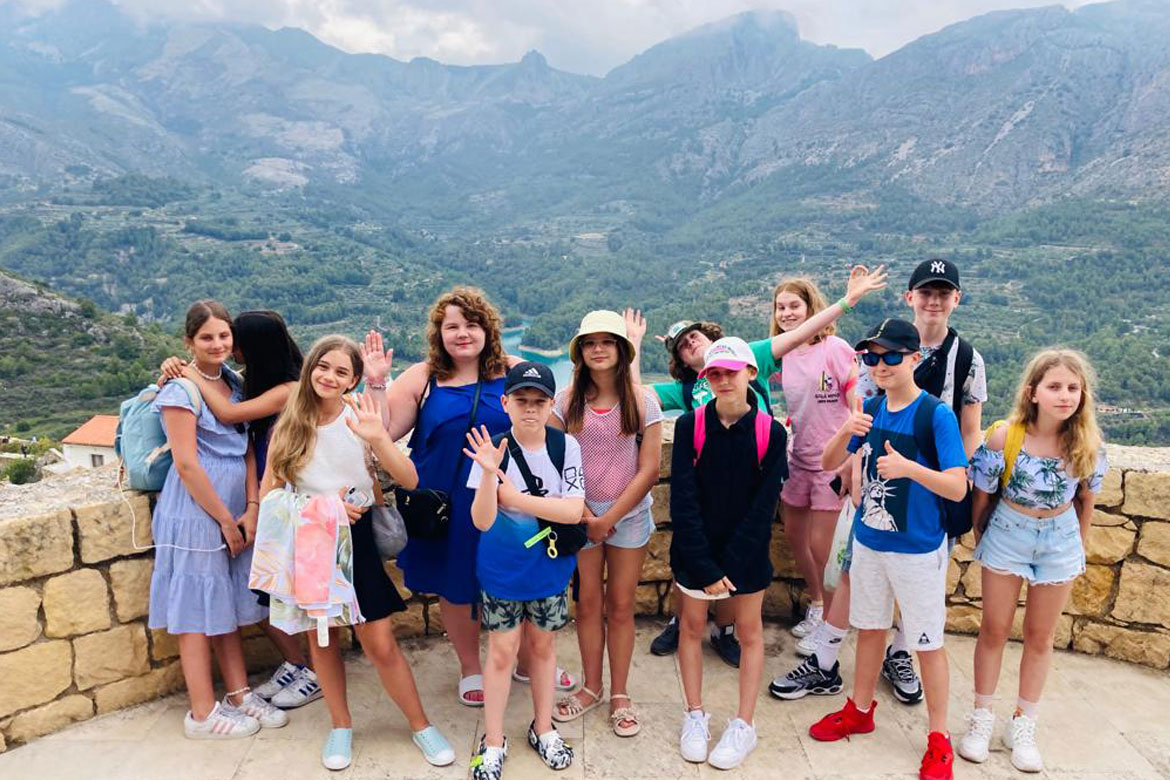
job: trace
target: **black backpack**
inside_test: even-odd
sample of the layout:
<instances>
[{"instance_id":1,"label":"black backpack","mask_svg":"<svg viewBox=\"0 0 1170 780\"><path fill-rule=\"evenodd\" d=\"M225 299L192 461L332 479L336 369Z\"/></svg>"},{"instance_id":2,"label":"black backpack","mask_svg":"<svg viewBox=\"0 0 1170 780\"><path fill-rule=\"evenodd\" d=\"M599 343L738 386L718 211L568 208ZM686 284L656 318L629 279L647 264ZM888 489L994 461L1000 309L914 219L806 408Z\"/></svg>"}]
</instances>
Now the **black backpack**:
<instances>
[{"instance_id":1,"label":"black backpack","mask_svg":"<svg viewBox=\"0 0 1170 780\"><path fill-rule=\"evenodd\" d=\"M923 359L915 369L914 376L916 385L934 397L940 398L945 384L949 354L957 339L958 343L954 372L954 379L950 404L957 418L961 420L963 405L963 385L973 362L974 350L971 344L959 336L954 328L948 328L948 334L938 349L934 350L929 357Z\"/></svg>"},{"instance_id":2,"label":"black backpack","mask_svg":"<svg viewBox=\"0 0 1170 780\"><path fill-rule=\"evenodd\" d=\"M549 533L544 538L547 550L550 558L575 555L588 541L586 526L582 523L572 525L553 522L537 517L541 530L548 529ZM509 457L514 459L530 495L540 497L547 495L548 490L537 486L536 479L526 461L522 449L509 430L492 437L493 445L498 446L501 440L508 438L507 451L499 467L500 471L506 473ZM566 445L566 434L562 430L546 425L546 440L545 445L551 461L559 474L563 476Z\"/></svg>"},{"instance_id":3,"label":"black backpack","mask_svg":"<svg viewBox=\"0 0 1170 780\"><path fill-rule=\"evenodd\" d=\"M943 403L936 397L927 393L921 400L916 410L913 425L913 434L918 450L932 469L939 470L938 456L933 427L933 416L937 407ZM955 540L973 529L972 500L969 484L964 497L958 502L939 497L943 505L943 525L948 537ZM880 396L869 399L865 404L864 411L872 417L880 410L884 397Z\"/></svg>"}]
</instances>

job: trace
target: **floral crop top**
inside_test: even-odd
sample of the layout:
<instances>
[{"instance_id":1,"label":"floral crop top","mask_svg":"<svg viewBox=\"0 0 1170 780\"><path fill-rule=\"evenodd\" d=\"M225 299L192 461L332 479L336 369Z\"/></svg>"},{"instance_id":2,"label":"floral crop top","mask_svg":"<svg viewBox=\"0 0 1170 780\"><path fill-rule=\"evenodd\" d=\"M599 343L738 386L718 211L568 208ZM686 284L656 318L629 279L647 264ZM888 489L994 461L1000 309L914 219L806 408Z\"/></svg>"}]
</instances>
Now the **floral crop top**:
<instances>
[{"instance_id":1,"label":"floral crop top","mask_svg":"<svg viewBox=\"0 0 1170 780\"><path fill-rule=\"evenodd\" d=\"M1037 509L1054 509L1069 503L1075 496L1079 481L1063 468L1063 459L1033 456L1021 449L1002 497L1020 506ZM990 494L998 492L1005 467L1004 452L981 445L972 456L968 474L975 488ZM1089 489L1095 493L1100 492L1107 467L1105 451L1103 447L1099 452L1096 468L1086 481Z\"/></svg>"}]
</instances>

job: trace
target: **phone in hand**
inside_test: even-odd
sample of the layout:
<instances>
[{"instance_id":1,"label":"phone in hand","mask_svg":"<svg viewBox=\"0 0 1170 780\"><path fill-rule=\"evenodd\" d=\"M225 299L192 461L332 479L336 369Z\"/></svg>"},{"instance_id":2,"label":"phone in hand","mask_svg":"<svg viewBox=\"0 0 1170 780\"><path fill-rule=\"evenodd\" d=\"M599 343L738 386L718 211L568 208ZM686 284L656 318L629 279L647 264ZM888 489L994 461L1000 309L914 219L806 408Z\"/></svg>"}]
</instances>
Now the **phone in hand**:
<instances>
[{"instance_id":1,"label":"phone in hand","mask_svg":"<svg viewBox=\"0 0 1170 780\"><path fill-rule=\"evenodd\" d=\"M833 478L829 484L830 489L839 496L843 496L843 484L841 476L839 475Z\"/></svg>"},{"instance_id":2,"label":"phone in hand","mask_svg":"<svg viewBox=\"0 0 1170 780\"><path fill-rule=\"evenodd\" d=\"M343 496L343 501L354 506L365 507L372 505L373 501L372 497L354 487L350 487Z\"/></svg>"}]
</instances>

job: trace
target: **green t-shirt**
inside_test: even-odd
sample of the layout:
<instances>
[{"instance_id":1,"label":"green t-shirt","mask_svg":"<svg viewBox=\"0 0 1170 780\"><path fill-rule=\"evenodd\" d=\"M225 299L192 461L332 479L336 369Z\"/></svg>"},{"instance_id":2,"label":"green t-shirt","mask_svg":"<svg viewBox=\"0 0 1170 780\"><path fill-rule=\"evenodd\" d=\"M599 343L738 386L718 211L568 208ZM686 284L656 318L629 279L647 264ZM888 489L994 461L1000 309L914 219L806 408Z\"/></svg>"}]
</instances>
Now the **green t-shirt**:
<instances>
[{"instance_id":1,"label":"green t-shirt","mask_svg":"<svg viewBox=\"0 0 1170 780\"><path fill-rule=\"evenodd\" d=\"M748 344L758 364L758 381L767 391L769 378L780 369L780 362L773 357L771 337ZM658 397L663 411L687 409L683 396L683 384L680 380L653 384L652 388ZM694 408L713 400L714 396L706 379L697 379L694 385L692 396ZM754 386L752 390L756 395L762 409L764 400ZM772 401L769 390L768 403Z\"/></svg>"}]
</instances>

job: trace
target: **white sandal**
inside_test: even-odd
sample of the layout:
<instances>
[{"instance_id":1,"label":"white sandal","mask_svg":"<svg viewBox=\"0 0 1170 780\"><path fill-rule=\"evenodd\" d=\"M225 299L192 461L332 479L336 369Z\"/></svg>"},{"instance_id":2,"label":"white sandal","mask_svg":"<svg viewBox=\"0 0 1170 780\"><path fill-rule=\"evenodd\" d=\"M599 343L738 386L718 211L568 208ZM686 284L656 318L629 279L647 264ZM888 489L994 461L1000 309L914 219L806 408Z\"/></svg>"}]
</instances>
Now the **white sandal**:
<instances>
[{"instance_id":1,"label":"white sandal","mask_svg":"<svg viewBox=\"0 0 1170 780\"><path fill-rule=\"evenodd\" d=\"M613 711L610 715L610 722L614 734L619 737L631 737L640 733L641 725L638 712L632 705L630 697L625 694L611 694L611 701L617 699L625 700L631 704ZM633 725L622 726L623 721Z\"/></svg>"},{"instance_id":2,"label":"white sandal","mask_svg":"<svg viewBox=\"0 0 1170 780\"><path fill-rule=\"evenodd\" d=\"M576 694L564 695L557 701L552 713L552 719L557 722L564 723L578 719L601 704L604 691L604 686L598 693L582 687L580 691L592 697L593 701L587 705L583 705Z\"/></svg>"},{"instance_id":3,"label":"white sandal","mask_svg":"<svg viewBox=\"0 0 1170 780\"><path fill-rule=\"evenodd\" d=\"M577 686L577 681L567 671L560 667L556 667L555 690L563 692L569 692L575 690ZM512 676L514 681L524 684L530 684L530 677L519 673L518 669L514 669Z\"/></svg>"},{"instance_id":4,"label":"white sandal","mask_svg":"<svg viewBox=\"0 0 1170 780\"><path fill-rule=\"evenodd\" d=\"M458 696L460 703L465 706L478 708L484 706L484 702L482 698L478 701L468 698L468 694L478 691L483 695L484 693L484 682L482 674L476 674L467 676L460 679L458 690Z\"/></svg>"}]
</instances>

